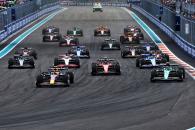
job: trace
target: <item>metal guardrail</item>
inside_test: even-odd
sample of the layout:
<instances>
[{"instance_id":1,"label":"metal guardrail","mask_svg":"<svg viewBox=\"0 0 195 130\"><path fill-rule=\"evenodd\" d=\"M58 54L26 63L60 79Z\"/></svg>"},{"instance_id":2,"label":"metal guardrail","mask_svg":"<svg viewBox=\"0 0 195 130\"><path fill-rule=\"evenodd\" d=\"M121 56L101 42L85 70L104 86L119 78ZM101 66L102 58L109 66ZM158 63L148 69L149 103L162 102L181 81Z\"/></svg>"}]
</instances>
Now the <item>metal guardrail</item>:
<instances>
[{"instance_id":1,"label":"metal guardrail","mask_svg":"<svg viewBox=\"0 0 195 130\"><path fill-rule=\"evenodd\" d=\"M191 44L186 41L180 36L177 34L175 34L175 33L170 27L163 23L158 20L160 19L158 19L147 12L143 9L139 7L135 6L133 6L133 10L134 9L139 12L146 17L152 22L156 25L163 31L172 39L186 52L193 57L195 57L195 46Z\"/></svg>"},{"instance_id":2,"label":"metal guardrail","mask_svg":"<svg viewBox=\"0 0 195 130\"><path fill-rule=\"evenodd\" d=\"M55 10L59 8L60 8L60 7L59 3L54 3L56 4L49 4L48 7L40 11L37 11L24 17L24 18L19 19L7 25L6 25L4 30L0 32L0 41L4 40L6 38L12 34L28 24L41 16L47 13Z\"/></svg>"}]
</instances>

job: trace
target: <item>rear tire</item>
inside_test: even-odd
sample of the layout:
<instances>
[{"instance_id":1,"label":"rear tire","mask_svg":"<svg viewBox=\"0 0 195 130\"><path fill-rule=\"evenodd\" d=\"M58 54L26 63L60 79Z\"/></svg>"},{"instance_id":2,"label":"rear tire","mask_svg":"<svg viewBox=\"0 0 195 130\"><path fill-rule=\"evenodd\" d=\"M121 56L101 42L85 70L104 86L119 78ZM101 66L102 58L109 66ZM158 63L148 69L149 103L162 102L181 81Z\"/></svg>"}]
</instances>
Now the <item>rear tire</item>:
<instances>
[{"instance_id":1,"label":"rear tire","mask_svg":"<svg viewBox=\"0 0 195 130\"><path fill-rule=\"evenodd\" d=\"M139 60L139 68L142 69L143 68L142 65L142 60Z\"/></svg>"},{"instance_id":2,"label":"rear tire","mask_svg":"<svg viewBox=\"0 0 195 130\"><path fill-rule=\"evenodd\" d=\"M121 44L124 44L125 39L124 36L120 36L120 40Z\"/></svg>"},{"instance_id":3,"label":"rear tire","mask_svg":"<svg viewBox=\"0 0 195 130\"><path fill-rule=\"evenodd\" d=\"M45 42L46 42L45 38L43 37L42 41Z\"/></svg>"},{"instance_id":4,"label":"rear tire","mask_svg":"<svg viewBox=\"0 0 195 130\"><path fill-rule=\"evenodd\" d=\"M154 78L155 76L155 72L153 71L152 70L150 80L151 82L155 82Z\"/></svg>"},{"instance_id":5,"label":"rear tire","mask_svg":"<svg viewBox=\"0 0 195 130\"><path fill-rule=\"evenodd\" d=\"M121 65L117 64L115 70L116 68L116 71L117 75L121 75L120 66Z\"/></svg>"},{"instance_id":6,"label":"rear tire","mask_svg":"<svg viewBox=\"0 0 195 130\"><path fill-rule=\"evenodd\" d=\"M121 52L121 57L124 58L125 58L125 54L124 53L126 52L122 51Z\"/></svg>"},{"instance_id":7,"label":"rear tire","mask_svg":"<svg viewBox=\"0 0 195 130\"><path fill-rule=\"evenodd\" d=\"M75 60L75 64L79 66L76 68L80 68L80 62L79 58L76 58Z\"/></svg>"},{"instance_id":8,"label":"rear tire","mask_svg":"<svg viewBox=\"0 0 195 130\"><path fill-rule=\"evenodd\" d=\"M96 65L95 63L92 63L92 70L91 75L94 76L97 74Z\"/></svg>"},{"instance_id":9,"label":"rear tire","mask_svg":"<svg viewBox=\"0 0 195 130\"><path fill-rule=\"evenodd\" d=\"M140 63L139 65L139 59L136 59L136 67L139 67Z\"/></svg>"},{"instance_id":10,"label":"rear tire","mask_svg":"<svg viewBox=\"0 0 195 130\"><path fill-rule=\"evenodd\" d=\"M36 81L36 87L39 88L41 87L40 83L43 82L43 79L41 75L38 75Z\"/></svg>"},{"instance_id":11,"label":"rear tire","mask_svg":"<svg viewBox=\"0 0 195 130\"><path fill-rule=\"evenodd\" d=\"M179 72L178 72L180 79L180 81L183 81L185 78L185 72L184 68L179 68Z\"/></svg>"},{"instance_id":12,"label":"rear tire","mask_svg":"<svg viewBox=\"0 0 195 130\"><path fill-rule=\"evenodd\" d=\"M108 36L111 36L111 33L109 29L108 34Z\"/></svg>"},{"instance_id":13,"label":"rear tire","mask_svg":"<svg viewBox=\"0 0 195 130\"><path fill-rule=\"evenodd\" d=\"M54 61L54 66L55 66L59 65L58 58L55 58Z\"/></svg>"},{"instance_id":14,"label":"rear tire","mask_svg":"<svg viewBox=\"0 0 195 130\"><path fill-rule=\"evenodd\" d=\"M9 69L13 68L11 66L14 64L13 59L10 58L8 61L8 69Z\"/></svg>"},{"instance_id":15,"label":"rear tire","mask_svg":"<svg viewBox=\"0 0 195 130\"><path fill-rule=\"evenodd\" d=\"M94 36L97 36L97 33L95 29L94 34Z\"/></svg>"},{"instance_id":16,"label":"rear tire","mask_svg":"<svg viewBox=\"0 0 195 130\"><path fill-rule=\"evenodd\" d=\"M68 72L70 83L71 84L75 83L74 82L74 76L73 72Z\"/></svg>"}]
</instances>

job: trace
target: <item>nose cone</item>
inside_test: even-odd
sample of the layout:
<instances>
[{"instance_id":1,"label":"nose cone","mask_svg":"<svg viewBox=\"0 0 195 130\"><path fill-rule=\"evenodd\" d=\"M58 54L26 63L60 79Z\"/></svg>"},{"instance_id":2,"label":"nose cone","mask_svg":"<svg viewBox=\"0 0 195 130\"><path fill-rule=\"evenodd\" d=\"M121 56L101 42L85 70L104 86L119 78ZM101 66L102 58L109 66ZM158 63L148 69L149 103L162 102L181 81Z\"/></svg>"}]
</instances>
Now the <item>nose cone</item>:
<instances>
[{"instance_id":1,"label":"nose cone","mask_svg":"<svg viewBox=\"0 0 195 130\"><path fill-rule=\"evenodd\" d=\"M104 71L106 73L108 73L109 65L107 64L105 65L103 65Z\"/></svg>"}]
</instances>

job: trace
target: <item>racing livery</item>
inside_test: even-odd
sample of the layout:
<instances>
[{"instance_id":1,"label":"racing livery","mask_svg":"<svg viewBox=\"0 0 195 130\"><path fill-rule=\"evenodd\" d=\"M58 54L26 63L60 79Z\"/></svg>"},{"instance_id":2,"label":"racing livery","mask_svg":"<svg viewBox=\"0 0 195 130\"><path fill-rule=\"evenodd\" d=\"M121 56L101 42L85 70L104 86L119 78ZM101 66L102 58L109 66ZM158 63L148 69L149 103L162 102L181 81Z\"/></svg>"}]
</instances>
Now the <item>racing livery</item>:
<instances>
[{"instance_id":1,"label":"racing livery","mask_svg":"<svg viewBox=\"0 0 195 130\"><path fill-rule=\"evenodd\" d=\"M103 25L99 26L94 30L94 36L111 36L111 33L109 28L105 26L101 26Z\"/></svg>"},{"instance_id":2,"label":"racing livery","mask_svg":"<svg viewBox=\"0 0 195 130\"><path fill-rule=\"evenodd\" d=\"M50 27L47 27L42 30L43 38L43 42L56 42L60 41L61 37L61 34L59 32L59 28L57 28L53 26L48 26Z\"/></svg>"},{"instance_id":3,"label":"racing livery","mask_svg":"<svg viewBox=\"0 0 195 130\"><path fill-rule=\"evenodd\" d=\"M135 34L139 37L140 40L144 40L144 36L140 28L139 28L135 26L130 26L132 25L128 26L125 28L124 29L124 34L128 33Z\"/></svg>"},{"instance_id":4,"label":"racing livery","mask_svg":"<svg viewBox=\"0 0 195 130\"><path fill-rule=\"evenodd\" d=\"M158 80L164 80L162 81L172 80L183 81L185 78L185 72L184 68L183 68L178 65L168 65L170 64L166 65L168 64L160 66L159 67L152 70L151 73L151 82L154 82Z\"/></svg>"},{"instance_id":5,"label":"racing livery","mask_svg":"<svg viewBox=\"0 0 195 130\"><path fill-rule=\"evenodd\" d=\"M167 54L161 53L160 51L158 52L146 54L141 54L136 60L136 67L139 67L140 69L145 68L150 68L159 66L159 65L167 63L169 60L169 56Z\"/></svg>"},{"instance_id":6,"label":"racing livery","mask_svg":"<svg viewBox=\"0 0 195 130\"><path fill-rule=\"evenodd\" d=\"M53 34L59 34L60 32L59 33L59 28L53 26L49 26L45 28L43 28L42 33L42 35Z\"/></svg>"},{"instance_id":7,"label":"racing livery","mask_svg":"<svg viewBox=\"0 0 195 130\"><path fill-rule=\"evenodd\" d=\"M110 59L110 58L105 57L103 58L98 59L95 63L92 63L92 70L91 74L94 75L95 75L104 74L102 75L113 74L120 75L121 73L120 69L120 65L119 62L114 59Z\"/></svg>"},{"instance_id":8,"label":"racing livery","mask_svg":"<svg viewBox=\"0 0 195 130\"><path fill-rule=\"evenodd\" d=\"M120 36L120 42L123 44L139 44L140 42L140 40L137 34L135 33L125 33L124 35Z\"/></svg>"},{"instance_id":9,"label":"racing livery","mask_svg":"<svg viewBox=\"0 0 195 130\"><path fill-rule=\"evenodd\" d=\"M79 45L79 41L77 37L76 39L74 36L71 36L67 35L63 37L59 43L59 46L75 46Z\"/></svg>"},{"instance_id":10,"label":"racing livery","mask_svg":"<svg viewBox=\"0 0 195 130\"><path fill-rule=\"evenodd\" d=\"M73 72L71 72L66 68L55 66L50 68L49 67L48 72L43 72L39 75L37 76L36 81L36 86L39 87L64 87L68 86L67 87L71 84L74 83L74 76Z\"/></svg>"},{"instance_id":11,"label":"racing livery","mask_svg":"<svg viewBox=\"0 0 195 130\"><path fill-rule=\"evenodd\" d=\"M67 30L67 35L76 36L83 36L83 30L79 29L81 28L74 27L73 29Z\"/></svg>"},{"instance_id":12,"label":"racing livery","mask_svg":"<svg viewBox=\"0 0 195 130\"><path fill-rule=\"evenodd\" d=\"M148 54L159 50L158 47L158 46L151 44L143 44L141 45L137 45L133 46L135 45L129 46L125 46L121 51L121 57L124 58L134 58L140 56L142 54Z\"/></svg>"},{"instance_id":13,"label":"racing livery","mask_svg":"<svg viewBox=\"0 0 195 130\"><path fill-rule=\"evenodd\" d=\"M73 46L72 48L68 50L68 53L71 54L78 56L80 58L90 58L90 54L88 49L84 46Z\"/></svg>"},{"instance_id":14,"label":"racing livery","mask_svg":"<svg viewBox=\"0 0 195 130\"><path fill-rule=\"evenodd\" d=\"M157 45L154 44L156 43L150 42L141 42L141 45L140 43L139 47L142 51L142 53L147 52L154 51L158 51L159 49Z\"/></svg>"},{"instance_id":15,"label":"racing livery","mask_svg":"<svg viewBox=\"0 0 195 130\"><path fill-rule=\"evenodd\" d=\"M80 68L80 61L78 57L74 55L68 54L64 54L66 55L60 55L56 58L54 60L54 66L58 66L72 68Z\"/></svg>"},{"instance_id":16,"label":"racing livery","mask_svg":"<svg viewBox=\"0 0 195 130\"><path fill-rule=\"evenodd\" d=\"M98 11L103 12L103 9L101 3L94 3L93 9L93 13L94 12Z\"/></svg>"},{"instance_id":17,"label":"racing livery","mask_svg":"<svg viewBox=\"0 0 195 130\"><path fill-rule=\"evenodd\" d=\"M124 58L135 58L139 56L140 56L140 55L142 52L140 48L140 46L125 46L121 51L121 57Z\"/></svg>"},{"instance_id":18,"label":"racing livery","mask_svg":"<svg viewBox=\"0 0 195 130\"><path fill-rule=\"evenodd\" d=\"M105 40L101 45L101 50L120 50L120 43L115 40L117 39L105 39Z\"/></svg>"},{"instance_id":19,"label":"racing livery","mask_svg":"<svg viewBox=\"0 0 195 130\"><path fill-rule=\"evenodd\" d=\"M18 50L16 50L14 54L16 55L27 56L31 56L35 58L33 59L37 59L37 54L35 50L31 48L23 47L25 48L21 48Z\"/></svg>"},{"instance_id":20,"label":"racing livery","mask_svg":"<svg viewBox=\"0 0 195 130\"><path fill-rule=\"evenodd\" d=\"M29 56L15 55L14 56L14 57L9 59L8 62L8 69L17 68L21 68L19 69L26 68L35 68L35 64L33 58L34 57Z\"/></svg>"},{"instance_id":21,"label":"racing livery","mask_svg":"<svg viewBox=\"0 0 195 130\"><path fill-rule=\"evenodd\" d=\"M59 42L61 39L61 34L46 34L44 35L43 36L43 40L42 38L43 42Z\"/></svg>"}]
</instances>

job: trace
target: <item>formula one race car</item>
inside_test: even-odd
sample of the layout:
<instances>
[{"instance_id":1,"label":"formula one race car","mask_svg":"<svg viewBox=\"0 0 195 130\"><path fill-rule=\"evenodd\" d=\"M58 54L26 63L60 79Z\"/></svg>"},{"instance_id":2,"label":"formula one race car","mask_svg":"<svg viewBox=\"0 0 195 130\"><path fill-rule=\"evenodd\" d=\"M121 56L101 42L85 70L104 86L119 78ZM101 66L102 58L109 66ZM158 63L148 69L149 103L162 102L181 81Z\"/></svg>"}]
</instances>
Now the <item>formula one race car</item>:
<instances>
[{"instance_id":1,"label":"formula one race car","mask_svg":"<svg viewBox=\"0 0 195 130\"><path fill-rule=\"evenodd\" d=\"M145 68L150 68L157 67L162 64L164 64L168 62L169 62L169 56L167 54L161 53L160 51L158 52L146 54L141 54L136 60L136 67L139 67L140 69Z\"/></svg>"},{"instance_id":2,"label":"formula one race car","mask_svg":"<svg viewBox=\"0 0 195 130\"><path fill-rule=\"evenodd\" d=\"M169 79L169 81L172 80L183 81L185 78L185 72L184 68L183 68L178 65L173 65L167 64L165 65L159 66L159 67L152 70L151 73L151 82L154 82L158 80L168 81Z\"/></svg>"},{"instance_id":3,"label":"formula one race car","mask_svg":"<svg viewBox=\"0 0 195 130\"><path fill-rule=\"evenodd\" d=\"M141 42L141 45L140 43L139 47L142 51L142 53L147 52L154 51L158 51L159 49L157 45L154 44L156 43L150 42Z\"/></svg>"},{"instance_id":4,"label":"formula one race car","mask_svg":"<svg viewBox=\"0 0 195 130\"><path fill-rule=\"evenodd\" d=\"M80 58L90 58L90 54L88 49L84 46L73 46L69 51L68 49L68 53L71 54L78 56Z\"/></svg>"},{"instance_id":5,"label":"formula one race car","mask_svg":"<svg viewBox=\"0 0 195 130\"><path fill-rule=\"evenodd\" d=\"M125 46L121 51L121 57L124 58L135 58L139 56L140 56L140 55L142 51L140 50L140 46Z\"/></svg>"},{"instance_id":6,"label":"formula one race car","mask_svg":"<svg viewBox=\"0 0 195 130\"><path fill-rule=\"evenodd\" d=\"M128 46L124 46L126 47L122 49L121 53L121 57L124 58L134 58L140 56L142 54L146 54L153 53L150 51L153 51L154 52L159 50L158 46L150 44L144 44L142 45Z\"/></svg>"},{"instance_id":7,"label":"formula one race car","mask_svg":"<svg viewBox=\"0 0 195 130\"><path fill-rule=\"evenodd\" d=\"M20 69L25 68L35 68L35 64L33 58L34 57L29 56L15 55L14 56L14 57L9 59L8 62L8 69L17 68L22 68Z\"/></svg>"},{"instance_id":8,"label":"formula one race car","mask_svg":"<svg viewBox=\"0 0 195 130\"><path fill-rule=\"evenodd\" d=\"M103 12L103 9L101 3L94 3L93 9L93 13L94 12L98 11Z\"/></svg>"},{"instance_id":9,"label":"formula one race car","mask_svg":"<svg viewBox=\"0 0 195 130\"><path fill-rule=\"evenodd\" d=\"M14 54L24 56L31 56L35 58L33 59L37 59L37 55L36 51L31 48L23 47L25 48L21 48L18 50L16 50Z\"/></svg>"},{"instance_id":10,"label":"formula one race car","mask_svg":"<svg viewBox=\"0 0 195 130\"><path fill-rule=\"evenodd\" d=\"M79 45L79 41L78 38L72 37L74 36L70 36L66 35L68 36L64 36L59 43L59 46L75 46Z\"/></svg>"},{"instance_id":11,"label":"formula one race car","mask_svg":"<svg viewBox=\"0 0 195 130\"><path fill-rule=\"evenodd\" d=\"M64 68L55 66L50 68L49 67L48 72L43 72L39 75L37 76L36 81L36 86L39 87L64 87L68 86L67 87L71 84L74 83L74 76L73 72L71 72L66 68Z\"/></svg>"},{"instance_id":12,"label":"formula one race car","mask_svg":"<svg viewBox=\"0 0 195 130\"><path fill-rule=\"evenodd\" d=\"M42 35L55 34L59 34L59 28L53 26L49 26L45 28L42 30Z\"/></svg>"},{"instance_id":13,"label":"formula one race car","mask_svg":"<svg viewBox=\"0 0 195 130\"><path fill-rule=\"evenodd\" d=\"M80 62L79 58L75 55L67 54L63 55L60 55L56 58L54 60L54 66L58 66L72 68L80 68Z\"/></svg>"},{"instance_id":14,"label":"formula one race car","mask_svg":"<svg viewBox=\"0 0 195 130\"><path fill-rule=\"evenodd\" d=\"M59 42L61 38L61 35L59 34L47 34L43 36L43 42Z\"/></svg>"},{"instance_id":15,"label":"formula one race car","mask_svg":"<svg viewBox=\"0 0 195 130\"><path fill-rule=\"evenodd\" d=\"M83 30L82 30L79 28L75 27L71 30L67 30L67 35L74 36L83 36Z\"/></svg>"},{"instance_id":16,"label":"formula one race car","mask_svg":"<svg viewBox=\"0 0 195 130\"><path fill-rule=\"evenodd\" d=\"M101 26L97 27L94 31L94 36L111 36L110 28L109 30L108 27L104 26Z\"/></svg>"},{"instance_id":17,"label":"formula one race car","mask_svg":"<svg viewBox=\"0 0 195 130\"><path fill-rule=\"evenodd\" d=\"M101 50L120 50L120 43L118 42L114 39L104 39L106 40L102 43L101 48Z\"/></svg>"},{"instance_id":18,"label":"formula one race car","mask_svg":"<svg viewBox=\"0 0 195 130\"><path fill-rule=\"evenodd\" d=\"M140 40L144 40L144 36L140 28L139 28L135 26L130 26L132 25L128 26L125 28L124 29L124 34L131 33L132 35L135 34L139 37Z\"/></svg>"},{"instance_id":19,"label":"formula one race car","mask_svg":"<svg viewBox=\"0 0 195 130\"><path fill-rule=\"evenodd\" d=\"M110 59L110 58L105 57L103 58L98 59L95 63L92 63L92 70L91 74L94 75L102 74L106 75L109 74L113 74L120 75L121 73L120 69L120 65L119 62L114 59Z\"/></svg>"},{"instance_id":20,"label":"formula one race car","mask_svg":"<svg viewBox=\"0 0 195 130\"><path fill-rule=\"evenodd\" d=\"M140 42L140 40L137 34L135 32L134 34L130 33L127 33L121 36L120 37L120 42L123 44L139 44Z\"/></svg>"}]
</instances>

